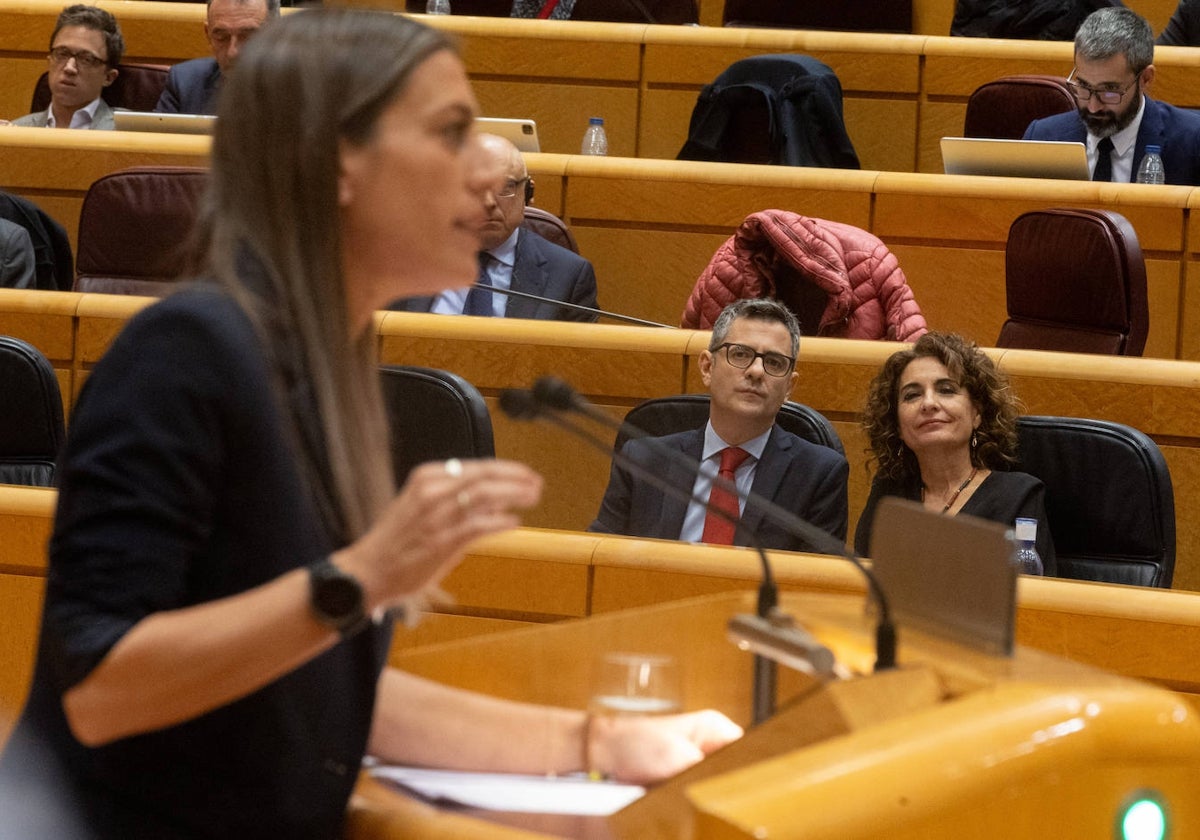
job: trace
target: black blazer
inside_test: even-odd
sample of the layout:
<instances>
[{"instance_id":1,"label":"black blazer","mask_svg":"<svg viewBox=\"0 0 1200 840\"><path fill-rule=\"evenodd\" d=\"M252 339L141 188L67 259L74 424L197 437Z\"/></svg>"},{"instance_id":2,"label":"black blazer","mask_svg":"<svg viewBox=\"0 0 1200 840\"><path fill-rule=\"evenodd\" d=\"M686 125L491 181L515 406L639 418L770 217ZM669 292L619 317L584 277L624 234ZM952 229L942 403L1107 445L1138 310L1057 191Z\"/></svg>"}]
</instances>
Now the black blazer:
<instances>
[{"instance_id":1,"label":"black blazer","mask_svg":"<svg viewBox=\"0 0 1200 840\"><path fill-rule=\"evenodd\" d=\"M590 262L571 251L554 244L530 230L521 229L517 241L511 287L514 291L523 292L592 308L597 308L597 292L594 271ZM513 296L508 298L505 312L507 317L516 318L593 322L597 320L597 315ZM421 312L429 312L435 298L428 296L420 296L397 301L387 308L394 310Z\"/></svg>"},{"instance_id":2,"label":"black blazer","mask_svg":"<svg viewBox=\"0 0 1200 840\"><path fill-rule=\"evenodd\" d=\"M846 538L848 517L847 484L849 468L846 459L832 449L803 440L775 425L755 471L752 492L778 504L841 540ZM596 519L589 527L589 531L678 540L688 505L684 499L672 497L636 478L614 461L610 481ZM658 454L642 439L629 440L621 452L689 494L695 480L695 467L689 470ZM742 514L742 524L756 536L764 548L811 552L814 548L764 518L763 509L748 503ZM655 439L662 445L677 451L698 466L703 451L704 427ZM740 528L734 544L749 545Z\"/></svg>"},{"instance_id":3,"label":"black blazer","mask_svg":"<svg viewBox=\"0 0 1200 840\"><path fill-rule=\"evenodd\" d=\"M215 115L217 94L221 85L222 75L215 58L200 58L179 63L170 68L164 89L155 107L155 112Z\"/></svg>"}]
</instances>

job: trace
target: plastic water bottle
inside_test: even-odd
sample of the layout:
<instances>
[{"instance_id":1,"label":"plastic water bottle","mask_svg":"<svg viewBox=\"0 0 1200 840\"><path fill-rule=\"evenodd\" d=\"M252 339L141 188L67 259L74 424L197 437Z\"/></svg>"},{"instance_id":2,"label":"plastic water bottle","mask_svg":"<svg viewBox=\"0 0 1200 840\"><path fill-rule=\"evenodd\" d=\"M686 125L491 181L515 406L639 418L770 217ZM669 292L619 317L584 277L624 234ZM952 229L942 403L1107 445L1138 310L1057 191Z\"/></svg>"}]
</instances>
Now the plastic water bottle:
<instances>
[{"instance_id":1,"label":"plastic water bottle","mask_svg":"<svg viewBox=\"0 0 1200 840\"><path fill-rule=\"evenodd\" d=\"M607 155L608 147L603 118L597 117L591 117L581 145L581 155Z\"/></svg>"},{"instance_id":2,"label":"plastic water bottle","mask_svg":"<svg viewBox=\"0 0 1200 840\"><path fill-rule=\"evenodd\" d=\"M1161 147L1153 145L1146 145L1146 152L1139 165L1137 172L1136 182L1140 184L1165 184L1165 172L1161 154Z\"/></svg>"},{"instance_id":3,"label":"plastic water bottle","mask_svg":"<svg viewBox=\"0 0 1200 840\"><path fill-rule=\"evenodd\" d=\"M427 0L426 7L426 14L435 15L451 15L451 9L449 0Z\"/></svg>"},{"instance_id":4,"label":"plastic water bottle","mask_svg":"<svg viewBox=\"0 0 1200 840\"><path fill-rule=\"evenodd\" d=\"M1019 573L1033 575L1044 575L1044 569L1043 562L1036 547L1038 520L1034 518L1016 518L1015 523L1015 535L1017 542L1015 561Z\"/></svg>"}]
</instances>

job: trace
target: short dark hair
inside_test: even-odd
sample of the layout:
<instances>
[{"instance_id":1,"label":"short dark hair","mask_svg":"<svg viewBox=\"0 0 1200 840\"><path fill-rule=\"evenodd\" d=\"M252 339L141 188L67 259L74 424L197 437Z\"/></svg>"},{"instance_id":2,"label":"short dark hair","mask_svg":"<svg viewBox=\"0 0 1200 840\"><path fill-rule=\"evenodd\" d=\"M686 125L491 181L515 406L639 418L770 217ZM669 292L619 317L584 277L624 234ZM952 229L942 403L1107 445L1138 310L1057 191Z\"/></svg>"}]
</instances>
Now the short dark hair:
<instances>
[{"instance_id":1,"label":"short dark hair","mask_svg":"<svg viewBox=\"0 0 1200 840\"><path fill-rule=\"evenodd\" d=\"M792 356L796 357L798 353L801 329L798 321L792 312L782 304L772 298L762 298L754 299L748 298L739 300L727 305L717 318L712 329L709 350L713 351L724 342L730 328L735 320L742 317L759 320L772 321L783 324L787 329L791 338Z\"/></svg>"},{"instance_id":2,"label":"short dark hair","mask_svg":"<svg viewBox=\"0 0 1200 840\"><path fill-rule=\"evenodd\" d=\"M106 51L105 62L108 67L114 67L121 62L125 49L124 40L117 20L111 13L98 7L80 4L76 4L63 9L57 19L55 27L51 35L49 45L51 50L59 33L64 27L82 27L100 32L104 37Z\"/></svg>"},{"instance_id":3,"label":"short dark hair","mask_svg":"<svg viewBox=\"0 0 1200 840\"><path fill-rule=\"evenodd\" d=\"M1154 35L1149 23L1140 15L1127 7L1106 7L1093 12L1080 25L1074 38L1074 52L1076 57L1091 61L1101 61L1123 54L1133 74L1139 74L1153 62L1154 44Z\"/></svg>"},{"instance_id":4,"label":"short dark hair","mask_svg":"<svg viewBox=\"0 0 1200 840\"><path fill-rule=\"evenodd\" d=\"M877 463L880 476L903 482L920 476L915 456L901 440L898 417L899 386L902 373L915 358L933 358L941 362L965 391L980 413L980 426L976 429L977 445L971 451L973 466L995 470L1009 468L1016 461L1018 405L1007 378L975 343L955 334L928 332L912 346L891 355L870 384L862 423L869 445L868 454Z\"/></svg>"}]
</instances>

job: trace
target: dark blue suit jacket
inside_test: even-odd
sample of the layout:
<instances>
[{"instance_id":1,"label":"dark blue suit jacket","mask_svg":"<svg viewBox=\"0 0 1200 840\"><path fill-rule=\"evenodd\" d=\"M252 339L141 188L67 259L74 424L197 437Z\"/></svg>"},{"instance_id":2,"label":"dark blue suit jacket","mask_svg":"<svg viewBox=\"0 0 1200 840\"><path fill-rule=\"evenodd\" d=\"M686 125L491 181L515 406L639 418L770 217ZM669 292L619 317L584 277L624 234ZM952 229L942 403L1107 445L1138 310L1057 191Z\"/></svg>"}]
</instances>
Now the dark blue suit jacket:
<instances>
[{"instance_id":1,"label":"dark blue suit jacket","mask_svg":"<svg viewBox=\"0 0 1200 840\"><path fill-rule=\"evenodd\" d=\"M511 286L512 290L593 308L597 308L597 287L593 268L590 262L571 251L552 243L530 230L521 229L517 241ZM597 320L597 315L511 295L507 300L505 317L516 318L593 322ZM429 312L435 298L428 295L399 300L387 307L391 310Z\"/></svg>"},{"instance_id":2,"label":"dark blue suit jacket","mask_svg":"<svg viewBox=\"0 0 1200 840\"><path fill-rule=\"evenodd\" d=\"M1143 156L1147 145L1160 145L1167 184L1200 186L1200 113L1180 108L1146 97L1145 110L1136 140L1131 177L1135 181L1137 167ZM1086 142L1087 133L1085 124L1076 112L1068 112L1033 121L1026 130L1023 139Z\"/></svg>"},{"instance_id":3,"label":"dark blue suit jacket","mask_svg":"<svg viewBox=\"0 0 1200 840\"><path fill-rule=\"evenodd\" d=\"M201 58L178 63L170 68L164 89L155 107L154 112L216 115L216 98L221 84L222 74L214 58Z\"/></svg>"},{"instance_id":4,"label":"dark blue suit jacket","mask_svg":"<svg viewBox=\"0 0 1200 840\"><path fill-rule=\"evenodd\" d=\"M755 474L751 491L805 519L842 541L846 538L848 518L847 484L849 468L845 458L830 448L814 444L775 426L772 430ZM634 476L614 461L608 486L597 518L589 527L589 531L678 540L688 505L684 499L670 496ZM734 544L748 545L743 530L754 533L764 548L800 551L818 550L764 518L763 510L749 501L744 510ZM695 482L696 467L689 469L654 451L645 439L632 439L621 449L624 454L688 494ZM703 451L704 427L655 439L660 443L698 465Z\"/></svg>"}]
</instances>

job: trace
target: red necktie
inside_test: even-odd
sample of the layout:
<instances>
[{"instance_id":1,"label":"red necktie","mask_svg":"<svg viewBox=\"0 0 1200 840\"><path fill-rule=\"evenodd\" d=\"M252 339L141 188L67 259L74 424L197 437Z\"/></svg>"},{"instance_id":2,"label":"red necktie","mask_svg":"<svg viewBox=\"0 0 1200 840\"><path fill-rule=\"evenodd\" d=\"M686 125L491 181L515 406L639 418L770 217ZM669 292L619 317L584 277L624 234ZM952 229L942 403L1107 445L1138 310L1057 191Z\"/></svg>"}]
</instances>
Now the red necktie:
<instances>
[{"instance_id":1,"label":"red necktie","mask_svg":"<svg viewBox=\"0 0 1200 840\"><path fill-rule=\"evenodd\" d=\"M714 481L709 498L709 508L706 515L702 538L703 543L723 545L732 545L736 528L735 524L740 517L739 505L736 493L727 489ZM737 447L728 447L721 451L721 461L718 477L733 483L735 479L735 472L749 455L746 451ZM728 520L718 514L715 510L725 511L732 519Z\"/></svg>"},{"instance_id":2,"label":"red necktie","mask_svg":"<svg viewBox=\"0 0 1200 840\"><path fill-rule=\"evenodd\" d=\"M548 19L559 3L559 0L547 0L540 10L537 16L540 19Z\"/></svg>"}]
</instances>

